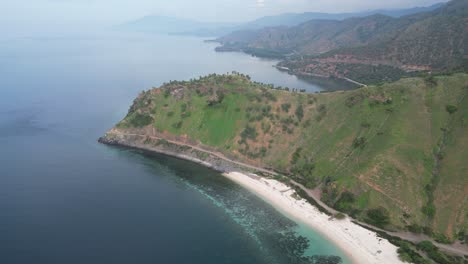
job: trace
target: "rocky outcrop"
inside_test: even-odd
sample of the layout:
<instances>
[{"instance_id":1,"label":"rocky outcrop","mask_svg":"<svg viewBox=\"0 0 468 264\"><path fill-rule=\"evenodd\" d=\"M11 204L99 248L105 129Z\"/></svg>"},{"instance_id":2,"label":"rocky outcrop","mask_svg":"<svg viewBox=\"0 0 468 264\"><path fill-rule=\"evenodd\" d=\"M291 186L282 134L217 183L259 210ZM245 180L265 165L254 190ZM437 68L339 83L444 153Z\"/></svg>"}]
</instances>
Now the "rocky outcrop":
<instances>
[{"instance_id":1,"label":"rocky outcrop","mask_svg":"<svg viewBox=\"0 0 468 264\"><path fill-rule=\"evenodd\" d=\"M153 137L142 135L125 133L115 128L109 131L102 137L98 139L98 142L108 145L126 147L154 153L162 154L173 157L193 162L223 173L226 172L238 171L250 173L255 172L260 173L254 169L239 164L239 163L230 161L226 158L222 158L208 151L204 151L199 148L196 148L182 143L178 143L161 138ZM259 172L263 174L265 172Z\"/></svg>"}]
</instances>

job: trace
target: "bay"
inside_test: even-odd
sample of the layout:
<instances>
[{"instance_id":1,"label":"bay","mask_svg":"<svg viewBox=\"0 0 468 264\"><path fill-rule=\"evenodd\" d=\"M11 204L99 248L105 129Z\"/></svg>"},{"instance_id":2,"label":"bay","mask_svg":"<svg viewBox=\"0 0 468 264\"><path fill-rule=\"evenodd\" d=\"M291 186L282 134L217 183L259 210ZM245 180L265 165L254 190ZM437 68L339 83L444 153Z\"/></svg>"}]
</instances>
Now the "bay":
<instances>
[{"instance_id":1,"label":"bay","mask_svg":"<svg viewBox=\"0 0 468 264\"><path fill-rule=\"evenodd\" d=\"M317 233L292 221L263 201L215 172L191 163L158 155L149 155L136 151L104 146L97 143L96 139L123 117L132 101L139 92L172 80L186 80L215 72L222 73L237 71L251 75L253 80L315 92L324 90L324 87L300 80L274 68L275 61L261 59L240 53L217 53L213 51L215 45L193 37L165 36L107 32L99 32L93 34L77 35L68 34L0 39L0 263L302 263L307 256L325 256L328 261L337 256L347 263L341 251Z\"/></svg>"}]
</instances>

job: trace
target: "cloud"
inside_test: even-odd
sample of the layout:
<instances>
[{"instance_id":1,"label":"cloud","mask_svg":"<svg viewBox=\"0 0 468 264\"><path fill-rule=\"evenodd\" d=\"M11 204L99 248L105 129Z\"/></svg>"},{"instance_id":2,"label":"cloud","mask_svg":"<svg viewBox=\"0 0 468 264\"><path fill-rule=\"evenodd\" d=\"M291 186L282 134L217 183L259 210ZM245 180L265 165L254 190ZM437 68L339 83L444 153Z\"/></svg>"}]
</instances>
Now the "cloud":
<instances>
[{"instance_id":1,"label":"cloud","mask_svg":"<svg viewBox=\"0 0 468 264\"><path fill-rule=\"evenodd\" d=\"M266 6L265 5L265 0L256 0L256 6L261 8L262 7Z\"/></svg>"}]
</instances>

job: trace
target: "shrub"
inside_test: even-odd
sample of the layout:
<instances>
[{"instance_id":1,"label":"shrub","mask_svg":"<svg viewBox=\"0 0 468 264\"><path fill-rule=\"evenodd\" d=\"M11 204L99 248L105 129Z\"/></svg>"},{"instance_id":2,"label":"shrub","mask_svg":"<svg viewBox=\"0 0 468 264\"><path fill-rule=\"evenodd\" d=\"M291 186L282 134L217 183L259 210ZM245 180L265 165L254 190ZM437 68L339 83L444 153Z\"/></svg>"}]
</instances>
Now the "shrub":
<instances>
[{"instance_id":1,"label":"shrub","mask_svg":"<svg viewBox=\"0 0 468 264\"><path fill-rule=\"evenodd\" d=\"M218 103L220 103L224 100L225 96L224 92L220 90L218 90L217 89L216 94L218 98Z\"/></svg>"},{"instance_id":2,"label":"shrub","mask_svg":"<svg viewBox=\"0 0 468 264\"><path fill-rule=\"evenodd\" d=\"M261 147L260 152L263 158L264 157L266 156L267 148L265 147Z\"/></svg>"},{"instance_id":3,"label":"shrub","mask_svg":"<svg viewBox=\"0 0 468 264\"><path fill-rule=\"evenodd\" d=\"M343 192L340 199L342 202L349 203L354 203L355 199L355 195L352 193L348 191L344 191L346 192Z\"/></svg>"},{"instance_id":4,"label":"shrub","mask_svg":"<svg viewBox=\"0 0 468 264\"><path fill-rule=\"evenodd\" d=\"M413 233L419 234L423 232L423 228L420 226L416 224L412 224L407 226L408 231L412 232Z\"/></svg>"},{"instance_id":5,"label":"shrub","mask_svg":"<svg viewBox=\"0 0 468 264\"><path fill-rule=\"evenodd\" d=\"M387 210L385 208L381 207L379 208L367 210L367 221L372 224L379 227L383 227L389 223L389 214Z\"/></svg>"},{"instance_id":6,"label":"shrub","mask_svg":"<svg viewBox=\"0 0 468 264\"><path fill-rule=\"evenodd\" d=\"M143 127L148 125L152 123L153 122L153 118L149 115L145 113L136 113L130 118L129 122L132 126L137 127Z\"/></svg>"},{"instance_id":7,"label":"shrub","mask_svg":"<svg viewBox=\"0 0 468 264\"><path fill-rule=\"evenodd\" d=\"M368 122L362 122L361 125L361 127L366 128L370 128L371 126L372 125Z\"/></svg>"},{"instance_id":8,"label":"shrub","mask_svg":"<svg viewBox=\"0 0 468 264\"><path fill-rule=\"evenodd\" d=\"M303 177L307 177L311 178L313 175L313 171L315 168L315 164L310 162L300 165L297 166L292 169L292 172L297 175L299 175Z\"/></svg>"},{"instance_id":9,"label":"shrub","mask_svg":"<svg viewBox=\"0 0 468 264\"><path fill-rule=\"evenodd\" d=\"M181 114L181 118L187 118L191 116L191 112L185 112Z\"/></svg>"},{"instance_id":10,"label":"shrub","mask_svg":"<svg viewBox=\"0 0 468 264\"><path fill-rule=\"evenodd\" d=\"M266 117L269 116L269 115L271 111L271 107L272 106L268 105L266 106L265 106L261 108L262 114L262 115Z\"/></svg>"},{"instance_id":11,"label":"shrub","mask_svg":"<svg viewBox=\"0 0 468 264\"><path fill-rule=\"evenodd\" d=\"M250 126L247 126L241 133L241 137L243 140L248 139L255 140L258 134L255 128Z\"/></svg>"},{"instance_id":12,"label":"shrub","mask_svg":"<svg viewBox=\"0 0 468 264\"><path fill-rule=\"evenodd\" d=\"M397 251L401 260L406 262L422 264L427 264L431 263L431 262L425 259L414 250L413 250L408 242L400 241L398 241L399 247Z\"/></svg>"},{"instance_id":13,"label":"shrub","mask_svg":"<svg viewBox=\"0 0 468 264\"><path fill-rule=\"evenodd\" d=\"M276 102L277 100L276 96L270 92L269 93L268 91L264 93L264 95L267 99L271 101Z\"/></svg>"},{"instance_id":14,"label":"shrub","mask_svg":"<svg viewBox=\"0 0 468 264\"><path fill-rule=\"evenodd\" d=\"M355 195L352 193L348 191L346 191L342 193L341 196L337 202L335 203L334 207L338 210L346 212L351 212L353 208L352 209L352 205L355 201Z\"/></svg>"},{"instance_id":15,"label":"shrub","mask_svg":"<svg viewBox=\"0 0 468 264\"><path fill-rule=\"evenodd\" d=\"M319 122L323 119L327 112L327 110L326 105L322 104L320 105L319 105L317 109L318 113L318 114L315 119L316 119L317 122Z\"/></svg>"},{"instance_id":16,"label":"shrub","mask_svg":"<svg viewBox=\"0 0 468 264\"><path fill-rule=\"evenodd\" d=\"M290 110L291 104L289 103L283 103L285 104L281 104L281 107L284 112L289 112L289 108Z\"/></svg>"},{"instance_id":17,"label":"shrub","mask_svg":"<svg viewBox=\"0 0 468 264\"><path fill-rule=\"evenodd\" d=\"M427 241L423 241L419 243L418 242L417 248L424 251L428 252L429 251L434 250L437 248L431 243L433 242Z\"/></svg>"},{"instance_id":18,"label":"shrub","mask_svg":"<svg viewBox=\"0 0 468 264\"><path fill-rule=\"evenodd\" d=\"M428 76L424 79L425 83L429 86L435 86L437 85L437 81L433 75L430 75Z\"/></svg>"},{"instance_id":19,"label":"shrub","mask_svg":"<svg viewBox=\"0 0 468 264\"><path fill-rule=\"evenodd\" d=\"M366 139L363 137L358 137L353 140L353 145L352 143L353 148L359 148L363 149L364 148L366 143Z\"/></svg>"},{"instance_id":20,"label":"shrub","mask_svg":"<svg viewBox=\"0 0 468 264\"><path fill-rule=\"evenodd\" d=\"M435 241L439 243L446 244L451 244L451 242L449 238L444 235L440 233L437 233L433 235Z\"/></svg>"},{"instance_id":21,"label":"shrub","mask_svg":"<svg viewBox=\"0 0 468 264\"><path fill-rule=\"evenodd\" d=\"M450 114L452 114L458 111L458 108L456 106L452 105L446 105L446 111Z\"/></svg>"},{"instance_id":22,"label":"shrub","mask_svg":"<svg viewBox=\"0 0 468 264\"><path fill-rule=\"evenodd\" d=\"M431 227L425 226L422 228L424 234L430 236L434 235L433 234L433 231Z\"/></svg>"},{"instance_id":23,"label":"shrub","mask_svg":"<svg viewBox=\"0 0 468 264\"><path fill-rule=\"evenodd\" d=\"M174 123L172 126L177 129L181 128L183 122L181 121Z\"/></svg>"},{"instance_id":24,"label":"shrub","mask_svg":"<svg viewBox=\"0 0 468 264\"><path fill-rule=\"evenodd\" d=\"M321 113L325 113L327 111L326 106L327 105L321 104L317 109L317 111Z\"/></svg>"},{"instance_id":25,"label":"shrub","mask_svg":"<svg viewBox=\"0 0 468 264\"><path fill-rule=\"evenodd\" d=\"M305 128L309 127L312 123L313 122L309 119L308 119L303 123L303 127Z\"/></svg>"},{"instance_id":26,"label":"shrub","mask_svg":"<svg viewBox=\"0 0 468 264\"><path fill-rule=\"evenodd\" d=\"M295 152L293 153L291 162L292 164L296 164L298 161L301 155L302 148L298 147L300 148L297 148Z\"/></svg>"},{"instance_id":27,"label":"shrub","mask_svg":"<svg viewBox=\"0 0 468 264\"><path fill-rule=\"evenodd\" d=\"M271 124L267 122L262 122L261 126L264 133L268 133L269 132L271 128Z\"/></svg>"},{"instance_id":28,"label":"shrub","mask_svg":"<svg viewBox=\"0 0 468 264\"><path fill-rule=\"evenodd\" d=\"M304 112L303 107L302 105L299 105L296 109L295 113L299 121L303 121L302 120L304 116Z\"/></svg>"},{"instance_id":29,"label":"shrub","mask_svg":"<svg viewBox=\"0 0 468 264\"><path fill-rule=\"evenodd\" d=\"M185 112L187 108L187 103L186 105L185 103L181 105L181 112Z\"/></svg>"},{"instance_id":30,"label":"shrub","mask_svg":"<svg viewBox=\"0 0 468 264\"><path fill-rule=\"evenodd\" d=\"M165 98L169 97L170 93L171 93L170 88L165 88L164 91L164 98Z\"/></svg>"},{"instance_id":31,"label":"shrub","mask_svg":"<svg viewBox=\"0 0 468 264\"><path fill-rule=\"evenodd\" d=\"M422 211L427 217L432 218L433 218L435 214L435 210L436 210L433 204L429 204L427 205L426 205L422 207Z\"/></svg>"},{"instance_id":32,"label":"shrub","mask_svg":"<svg viewBox=\"0 0 468 264\"><path fill-rule=\"evenodd\" d=\"M357 104L361 103L363 101L364 97L362 94L358 94L356 95L352 95L347 98L346 97L345 104L346 106L351 108L352 107Z\"/></svg>"},{"instance_id":33,"label":"shrub","mask_svg":"<svg viewBox=\"0 0 468 264\"><path fill-rule=\"evenodd\" d=\"M458 240L462 242L467 242L468 244L468 236L464 230L463 230L459 232L458 232L457 236Z\"/></svg>"},{"instance_id":34,"label":"shrub","mask_svg":"<svg viewBox=\"0 0 468 264\"><path fill-rule=\"evenodd\" d=\"M432 242L428 241L423 241L419 243L418 242L417 247L418 249L423 251L427 253L428 257L429 257L437 263L446 264L452 264L457 263L457 262L457 260L439 251L437 247L432 244ZM458 263L462 263L463 262L459 262Z\"/></svg>"},{"instance_id":35,"label":"shrub","mask_svg":"<svg viewBox=\"0 0 468 264\"><path fill-rule=\"evenodd\" d=\"M342 213L338 213L334 215L334 219L335 218L339 220L345 219L346 217L346 215Z\"/></svg>"}]
</instances>

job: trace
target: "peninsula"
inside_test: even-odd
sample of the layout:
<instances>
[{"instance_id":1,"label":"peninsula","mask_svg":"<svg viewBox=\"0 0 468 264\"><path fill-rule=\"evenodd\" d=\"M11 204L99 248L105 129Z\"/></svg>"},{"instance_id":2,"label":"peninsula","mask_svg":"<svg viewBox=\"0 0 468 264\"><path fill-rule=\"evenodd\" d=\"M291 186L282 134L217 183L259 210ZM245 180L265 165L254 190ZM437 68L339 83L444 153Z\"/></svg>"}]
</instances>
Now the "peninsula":
<instances>
[{"instance_id":1,"label":"peninsula","mask_svg":"<svg viewBox=\"0 0 468 264\"><path fill-rule=\"evenodd\" d=\"M468 153L468 135L466 128L468 117L468 74L409 78L378 86L367 86L356 90L314 94L308 94L251 81L249 76L234 72L230 74L218 75L214 74L191 81L174 81L141 93L135 100L126 117L100 139L102 143L134 148L161 153L196 162L222 172L228 177L256 193L282 211L318 230L344 250L357 263L396 263L401 260L416 263L464 263L466 248L468 222L466 218L468 181L466 177Z\"/></svg>"}]
</instances>

